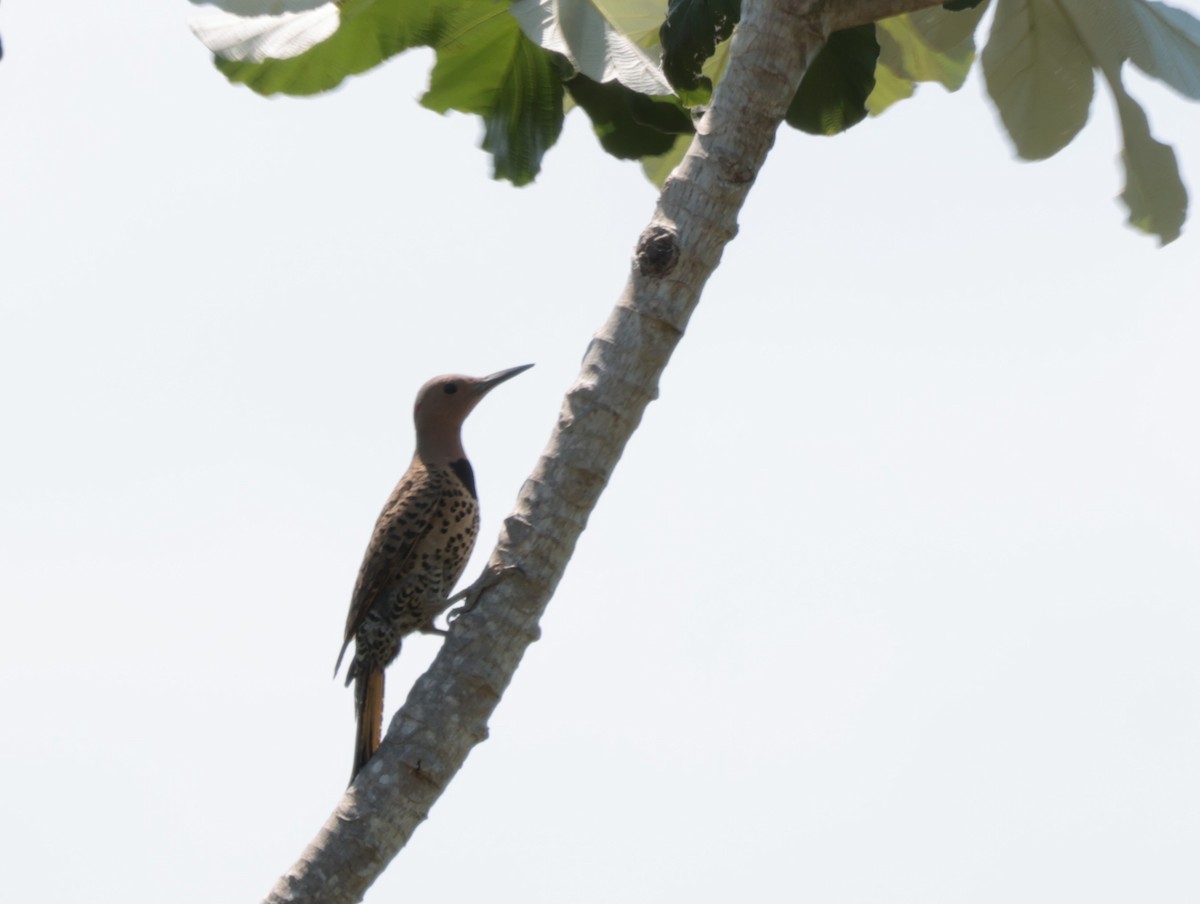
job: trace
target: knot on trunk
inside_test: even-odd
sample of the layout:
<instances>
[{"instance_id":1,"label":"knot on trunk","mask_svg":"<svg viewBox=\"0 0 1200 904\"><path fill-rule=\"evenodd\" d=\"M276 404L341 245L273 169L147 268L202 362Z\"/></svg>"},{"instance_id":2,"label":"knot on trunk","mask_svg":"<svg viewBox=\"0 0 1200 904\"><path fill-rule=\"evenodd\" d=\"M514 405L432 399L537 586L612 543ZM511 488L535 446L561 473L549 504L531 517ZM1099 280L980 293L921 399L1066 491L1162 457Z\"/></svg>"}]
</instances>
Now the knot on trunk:
<instances>
[{"instance_id":1,"label":"knot on trunk","mask_svg":"<svg viewBox=\"0 0 1200 904\"><path fill-rule=\"evenodd\" d=\"M650 277L662 277L673 269L679 257L679 250L674 232L661 225L652 225L643 232L639 240L635 254L635 262L637 269L642 275Z\"/></svg>"}]
</instances>

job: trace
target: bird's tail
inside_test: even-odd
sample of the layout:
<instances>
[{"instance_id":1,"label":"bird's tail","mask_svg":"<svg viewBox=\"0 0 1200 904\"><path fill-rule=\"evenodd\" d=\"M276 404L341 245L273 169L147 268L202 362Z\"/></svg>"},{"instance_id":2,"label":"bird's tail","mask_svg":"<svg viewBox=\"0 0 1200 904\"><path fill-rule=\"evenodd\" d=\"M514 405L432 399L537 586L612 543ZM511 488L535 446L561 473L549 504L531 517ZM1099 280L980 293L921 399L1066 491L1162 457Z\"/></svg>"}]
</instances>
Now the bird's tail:
<instances>
[{"instance_id":1,"label":"bird's tail","mask_svg":"<svg viewBox=\"0 0 1200 904\"><path fill-rule=\"evenodd\" d=\"M384 674L382 670L366 669L355 676L355 704L357 721L355 747L352 781L380 746L382 730L384 684Z\"/></svg>"}]
</instances>

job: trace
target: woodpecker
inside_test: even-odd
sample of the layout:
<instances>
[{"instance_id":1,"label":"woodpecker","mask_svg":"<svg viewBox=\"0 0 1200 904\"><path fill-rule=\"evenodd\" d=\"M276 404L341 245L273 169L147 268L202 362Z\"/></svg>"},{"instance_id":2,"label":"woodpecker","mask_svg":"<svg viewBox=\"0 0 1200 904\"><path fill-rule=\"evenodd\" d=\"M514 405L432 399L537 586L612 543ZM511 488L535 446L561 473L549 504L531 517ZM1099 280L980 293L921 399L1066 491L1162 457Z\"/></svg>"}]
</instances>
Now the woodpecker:
<instances>
[{"instance_id":1,"label":"woodpecker","mask_svg":"<svg viewBox=\"0 0 1200 904\"><path fill-rule=\"evenodd\" d=\"M461 444L461 425L488 391L530 368L532 364L503 370L483 378L449 374L431 379L419 390L414 409L416 449L410 465L394 489L377 520L356 581L335 671L336 675L352 639L356 649L347 671L346 684L355 684L356 737L352 781L381 743L385 668L398 656L403 638L413 632L444 633L433 621L448 608L448 599L471 555L479 528L479 515L473 470Z\"/></svg>"}]
</instances>

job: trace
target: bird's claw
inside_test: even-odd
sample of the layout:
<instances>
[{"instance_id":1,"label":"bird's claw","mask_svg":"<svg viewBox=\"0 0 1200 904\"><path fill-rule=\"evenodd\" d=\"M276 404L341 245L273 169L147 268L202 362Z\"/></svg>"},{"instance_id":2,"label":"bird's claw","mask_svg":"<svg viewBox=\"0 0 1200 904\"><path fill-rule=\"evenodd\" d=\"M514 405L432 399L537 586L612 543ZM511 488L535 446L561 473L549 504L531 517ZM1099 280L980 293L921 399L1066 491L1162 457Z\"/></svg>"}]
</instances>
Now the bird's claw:
<instances>
[{"instance_id":1,"label":"bird's claw","mask_svg":"<svg viewBox=\"0 0 1200 904\"><path fill-rule=\"evenodd\" d=\"M473 610L484 592L497 584L505 576L515 571L520 572L520 566L513 564L496 566L489 563L477 580L466 588L449 598L448 604L452 604L460 600L465 600L464 605L447 612L447 623L452 622L464 614Z\"/></svg>"}]
</instances>

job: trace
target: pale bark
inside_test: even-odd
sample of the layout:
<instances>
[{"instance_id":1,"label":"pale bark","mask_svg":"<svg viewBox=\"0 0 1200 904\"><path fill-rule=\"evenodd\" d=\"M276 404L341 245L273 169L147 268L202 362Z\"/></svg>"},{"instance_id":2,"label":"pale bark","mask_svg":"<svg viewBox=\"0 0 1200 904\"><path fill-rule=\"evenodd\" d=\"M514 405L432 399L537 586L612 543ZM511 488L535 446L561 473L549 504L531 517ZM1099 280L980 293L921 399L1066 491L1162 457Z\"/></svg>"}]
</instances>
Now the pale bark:
<instances>
[{"instance_id":1,"label":"pale bark","mask_svg":"<svg viewBox=\"0 0 1200 904\"><path fill-rule=\"evenodd\" d=\"M665 184L651 222L638 241L628 282L611 316L591 342L578 379L566 397L550 442L520 494L514 512L505 520L492 563L519 566L484 593L476 609L455 622L431 668L417 681L378 750L302 857L273 887L267 902L356 902L406 842L476 744L487 736L487 722L529 644L539 637L538 621L558 583L587 520L648 403L656 396L658 381L726 245L737 232L736 219L809 61L833 30L936 4L930 0L748 0L731 50L729 66L687 155Z\"/></svg>"}]
</instances>

